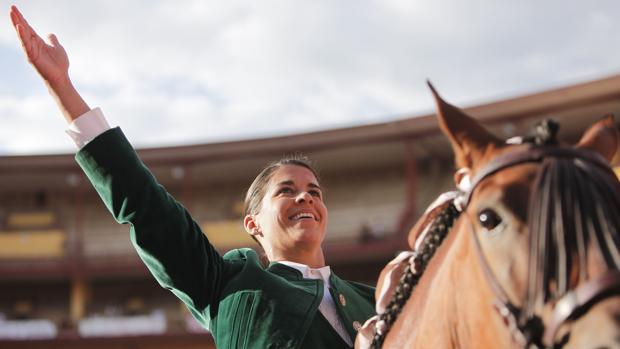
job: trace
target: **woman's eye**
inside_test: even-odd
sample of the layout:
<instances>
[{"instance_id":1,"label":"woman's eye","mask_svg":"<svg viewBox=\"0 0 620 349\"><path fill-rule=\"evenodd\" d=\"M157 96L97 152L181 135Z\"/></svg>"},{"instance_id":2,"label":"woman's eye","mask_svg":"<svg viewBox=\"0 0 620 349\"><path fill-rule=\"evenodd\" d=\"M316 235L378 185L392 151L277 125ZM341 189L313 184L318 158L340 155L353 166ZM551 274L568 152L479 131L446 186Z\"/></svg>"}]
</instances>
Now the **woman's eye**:
<instances>
[{"instance_id":1,"label":"woman's eye","mask_svg":"<svg viewBox=\"0 0 620 349\"><path fill-rule=\"evenodd\" d=\"M321 193L319 191L315 190L312 190L308 192L312 195L312 196L320 198L321 197Z\"/></svg>"},{"instance_id":2,"label":"woman's eye","mask_svg":"<svg viewBox=\"0 0 620 349\"><path fill-rule=\"evenodd\" d=\"M489 208L487 208L480 211L478 218L480 225L486 229L490 231L499 225L502 221L501 217L493 210Z\"/></svg>"},{"instance_id":3,"label":"woman's eye","mask_svg":"<svg viewBox=\"0 0 620 349\"><path fill-rule=\"evenodd\" d=\"M280 194L288 194L293 192L292 188L286 187L281 188L278 192Z\"/></svg>"}]
</instances>

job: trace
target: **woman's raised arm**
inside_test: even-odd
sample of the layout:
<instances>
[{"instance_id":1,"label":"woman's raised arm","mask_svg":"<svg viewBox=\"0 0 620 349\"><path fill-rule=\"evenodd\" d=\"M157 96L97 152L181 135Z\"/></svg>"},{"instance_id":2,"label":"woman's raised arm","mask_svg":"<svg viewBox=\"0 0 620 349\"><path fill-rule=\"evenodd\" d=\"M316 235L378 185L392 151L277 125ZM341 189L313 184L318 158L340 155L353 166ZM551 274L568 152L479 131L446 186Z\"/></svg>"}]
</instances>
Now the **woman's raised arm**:
<instances>
[{"instance_id":1,"label":"woman's raised arm","mask_svg":"<svg viewBox=\"0 0 620 349\"><path fill-rule=\"evenodd\" d=\"M68 122L72 121L91 109L85 102L74 87L69 77L68 69L69 63L67 53L54 34L48 35L49 43L45 42L28 23L16 6L11 6L10 13L10 17L13 25L17 33L29 62L35 68L46 84Z\"/></svg>"}]
</instances>

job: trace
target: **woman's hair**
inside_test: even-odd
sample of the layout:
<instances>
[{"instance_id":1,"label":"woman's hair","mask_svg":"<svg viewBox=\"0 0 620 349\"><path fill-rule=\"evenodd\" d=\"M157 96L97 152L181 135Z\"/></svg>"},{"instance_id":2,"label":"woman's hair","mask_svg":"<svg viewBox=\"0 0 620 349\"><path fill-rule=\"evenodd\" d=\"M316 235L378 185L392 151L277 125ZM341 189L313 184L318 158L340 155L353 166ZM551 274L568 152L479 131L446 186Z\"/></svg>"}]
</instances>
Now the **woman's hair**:
<instances>
[{"instance_id":1,"label":"woman's hair","mask_svg":"<svg viewBox=\"0 0 620 349\"><path fill-rule=\"evenodd\" d=\"M247 215L251 214L254 215L260 213L262 200L265 194L267 185L274 172L281 167L286 165L301 166L311 171L318 180L320 180L317 172L308 158L302 155L297 154L295 155L287 156L277 161L271 163L264 167L254 180L247 191L244 202L244 214Z\"/></svg>"}]
</instances>

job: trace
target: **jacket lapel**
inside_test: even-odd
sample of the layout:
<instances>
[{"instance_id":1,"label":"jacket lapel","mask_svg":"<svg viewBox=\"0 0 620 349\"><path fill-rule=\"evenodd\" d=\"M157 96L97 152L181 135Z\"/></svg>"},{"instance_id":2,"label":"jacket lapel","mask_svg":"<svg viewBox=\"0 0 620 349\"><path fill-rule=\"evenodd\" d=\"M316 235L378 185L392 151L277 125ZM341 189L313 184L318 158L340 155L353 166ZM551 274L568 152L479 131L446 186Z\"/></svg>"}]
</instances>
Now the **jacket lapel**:
<instances>
[{"instance_id":1,"label":"jacket lapel","mask_svg":"<svg viewBox=\"0 0 620 349\"><path fill-rule=\"evenodd\" d=\"M333 273L330 276L331 287L330 291L336 305L338 313L341 318L346 329L354 340L358 330L364 322L374 314L374 302L362 296L359 292Z\"/></svg>"}]
</instances>

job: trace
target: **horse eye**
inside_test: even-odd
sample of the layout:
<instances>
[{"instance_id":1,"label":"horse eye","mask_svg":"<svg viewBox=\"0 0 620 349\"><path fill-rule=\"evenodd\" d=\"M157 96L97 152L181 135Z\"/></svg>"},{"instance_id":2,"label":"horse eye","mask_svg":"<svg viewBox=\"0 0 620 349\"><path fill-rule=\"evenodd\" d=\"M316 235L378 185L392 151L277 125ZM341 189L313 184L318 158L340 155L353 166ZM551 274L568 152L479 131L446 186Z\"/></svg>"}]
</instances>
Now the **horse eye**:
<instances>
[{"instance_id":1,"label":"horse eye","mask_svg":"<svg viewBox=\"0 0 620 349\"><path fill-rule=\"evenodd\" d=\"M479 222L481 226L490 231L499 225L502 221L501 217L493 210L489 208L486 208L481 211L478 216Z\"/></svg>"}]
</instances>

